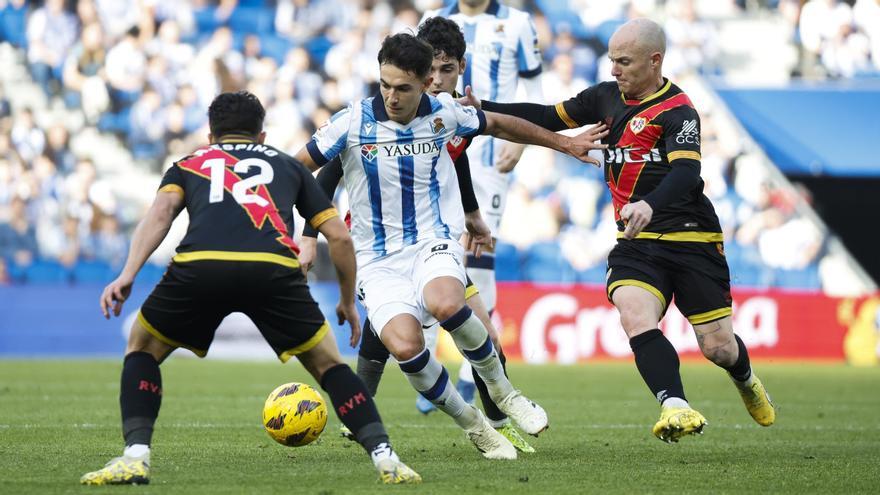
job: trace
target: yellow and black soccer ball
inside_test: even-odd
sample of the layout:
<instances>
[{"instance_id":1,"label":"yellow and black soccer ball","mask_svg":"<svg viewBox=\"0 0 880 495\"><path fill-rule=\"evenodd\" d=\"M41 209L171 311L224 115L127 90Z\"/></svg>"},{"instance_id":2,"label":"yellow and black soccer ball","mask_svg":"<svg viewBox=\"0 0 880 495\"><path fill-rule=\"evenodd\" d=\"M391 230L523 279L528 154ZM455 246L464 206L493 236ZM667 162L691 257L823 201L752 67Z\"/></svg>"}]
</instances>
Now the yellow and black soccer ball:
<instances>
[{"instance_id":1,"label":"yellow and black soccer ball","mask_svg":"<svg viewBox=\"0 0 880 495\"><path fill-rule=\"evenodd\" d=\"M323 399L319 392L307 384L293 382L279 386L269 394L263 409L263 424L269 436L282 445L291 446L304 446L316 440L325 428L327 420L327 408Z\"/></svg>"}]
</instances>

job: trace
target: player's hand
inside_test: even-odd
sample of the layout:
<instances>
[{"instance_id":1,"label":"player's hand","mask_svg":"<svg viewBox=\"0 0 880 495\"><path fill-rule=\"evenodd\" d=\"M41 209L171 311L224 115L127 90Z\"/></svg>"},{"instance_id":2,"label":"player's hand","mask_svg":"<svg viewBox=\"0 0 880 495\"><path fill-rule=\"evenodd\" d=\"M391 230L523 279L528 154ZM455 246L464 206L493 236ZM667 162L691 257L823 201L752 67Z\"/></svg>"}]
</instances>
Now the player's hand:
<instances>
[{"instance_id":1,"label":"player's hand","mask_svg":"<svg viewBox=\"0 0 880 495\"><path fill-rule=\"evenodd\" d=\"M475 257L480 257L485 246L491 249L494 245L494 241L491 230L482 218L478 210L473 212L465 214L465 222L466 230L463 241L466 250L472 251Z\"/></svg>"},{"instance_id":2,"label":"player's hand","mask_svg":"<svg viewBox=\"0 0 880 495\"><path fill-rule=\"evenodd\" d=\"M114 316L119 316L123 305L130 295L133 283L133 277L123 274L105 287L100 299L100 304L102 313L105 318L109 320L111 310Z\"/></svg>"},{"instance_id":3,"label":"player's hand","mask_svg":"<svg viewBox=\"0 0 880 495\"><path fill-rule=\"evenodd\" d=\"M500 152L494 168L501 173L508 173L512 171L518 162L525 148L525 145L509 142L504 144Z\"/></svg>"},{"instance_id":4,"label":"player's hand","mask_svg":"<svg viewBox=\"0 0 880 495\"><path fill-rule=\"evenodd\" d=\"M646 201L642 200L635 203L629 203L623 206L620 211L620 217L625 221L626 225L624 233L624 238L630 240L636 237L650 222L652 217L653 211L652 207Z\"/></svg>"},{"instance_id":5,"label":"player's hand","mask_svg":"<svg viewBox=\"0 0 880 495\"><path fill-rule=\"evenodd\" d=\"M361 326L358 312L354 302L346 303L340 301L337 306L336 310L338 322L341 326L347 320L351 328L350 346L353 348L357 346L361 336Z\"/></svg>"},{"instance_id":6,"label":"player's hand","mask_svg":"<svg viewBox=\"0 0 880 495\"><path fill-rule=\"evenodd\" d=\"M299 253L297 257L304 275L307 275L308 271L312 266L316 258L317 244L317 238L306 236L302 236L299 243Z\"/></svg>"},{"instance_id":7,"label":"player's hand","mask_svg":"<svg viewBox=\"0 0 880 495\"><path fill-rule=\"evenodd\" d=\"M609 134L609 129L607 125L600 122L590 127L585 131L571 138L568 146L566 152L572 156L584 162L593 164L595 166L599 167L603 164L596 158L589 156L589 151L596 149L607 149L608 145L598 142Z\"/></svg>"},{"instance_id":8,"label":"player's hand","mask_svg":"<svg viewBox=\"0 0 880 495\"><path fill-rule=\"evenodd\" d=\"M481 109L481 100L474 94L470 85L469 85L464 88L465 96L461 97L456 100L460 105L465 106L473 106L474 108Z\"/></svg>"}]
</instances>

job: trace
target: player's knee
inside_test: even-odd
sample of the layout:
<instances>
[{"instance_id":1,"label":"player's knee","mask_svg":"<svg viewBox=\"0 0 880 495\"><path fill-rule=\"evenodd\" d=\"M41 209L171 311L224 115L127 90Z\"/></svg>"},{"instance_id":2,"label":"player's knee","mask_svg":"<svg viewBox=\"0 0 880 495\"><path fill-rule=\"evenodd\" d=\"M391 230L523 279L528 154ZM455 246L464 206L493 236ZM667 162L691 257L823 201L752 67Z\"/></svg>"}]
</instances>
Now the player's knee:
<instances>
[{"instance_id":1,"label":"player's knee","mask_svg":"<svg viewBox=\"0 0 880 495\"><path fill-rule=\"evenodd\" d=\"M715 339L707 342L702 342L700 347L703 354L706 358L715 364L722 367L727 367L731 366L736 362L738 355L738 348L735 340L731 339L726 342Z\"/></svg>"},{"instance_id":2,"label":"player's knee","mask_svg":"<svg viewBox=\"0 0 880 495\"><path fill-rule=\"evenodd\" d=\"M652 329L657 328L658 322L649 314L636 308L631 308L626 307L619 308L621 325L629 338L631 338Z\"/></svg>"},{"instance_id":3,"label":"player's knee","mask_svg":"<svg viewBox=\"0 0 880 495\"><path fill-rule=\"evenodd\" d=\"M412 359L421 353L424 349L424 345L416 342L397 342L389 350L397 361L407 361Z\"/></svg>"},{"instance_id":4,"label":"player's knee","mask_svg":"<svg viewBox=\"0 0 880 495\"><path fill-rule=\"evenodd\" d=\"M441 322L445 321L459 312L464 307L464 303L454 298L448 298L434 304L432 313L435 318Z\"/></svg>"}]
</instances>

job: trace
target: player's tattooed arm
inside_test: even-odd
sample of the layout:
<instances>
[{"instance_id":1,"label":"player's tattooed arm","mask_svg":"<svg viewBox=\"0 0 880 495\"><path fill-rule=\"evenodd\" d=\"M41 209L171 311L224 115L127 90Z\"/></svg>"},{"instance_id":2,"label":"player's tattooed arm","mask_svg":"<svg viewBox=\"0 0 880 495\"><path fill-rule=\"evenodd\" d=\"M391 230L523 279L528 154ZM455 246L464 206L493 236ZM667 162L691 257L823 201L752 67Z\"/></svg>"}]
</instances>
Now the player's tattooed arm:
<instances>
[{"instance_id":1,"label":"player's tattooed arm","mask_svg":"<svg viewBox=\"0 0 880 495\"><path fill-rule=\"evenodd\" d=\"M111 310L115 316L119 316L124 302L130 294L135 277L146 261L165 238L173 222L184 206L184 197L179 190L159 191L145 218L138 225L133 234L127 259L122 271L119 276L104 289L100 302L101 309L105 318L109 318Z\"/></svg>"},{"instance_id":2,"label":"player's tattooed arm","mask_svg":"<svg viewBox=\"0 0 880 495\"><path fill-rule=\"evenodd\" d=\"M486 120L486 128L485 133L506 140L526 144L534 144L556 150L570 155L582 161L598 166L600 165L597 159L589 156L589 151L593 149L606 149L607 145L595 142L607 136L608 130L604 124L598 124L581 134L573 137L557 134L520 118L491 112L485 112Z\"/></svg>"}]
</instances>

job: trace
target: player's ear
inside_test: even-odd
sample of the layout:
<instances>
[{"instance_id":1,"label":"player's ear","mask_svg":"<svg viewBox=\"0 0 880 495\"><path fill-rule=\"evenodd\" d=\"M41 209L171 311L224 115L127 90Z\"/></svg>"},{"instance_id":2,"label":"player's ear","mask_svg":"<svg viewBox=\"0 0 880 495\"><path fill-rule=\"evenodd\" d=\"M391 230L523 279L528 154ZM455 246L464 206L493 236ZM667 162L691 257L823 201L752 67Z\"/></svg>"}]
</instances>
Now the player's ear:
<instances>
[{"instance_id":1,"label":"player's ear","mask_svg":"<svg viewBox=\"0 0 880 495\"><path fill-rule=\"evenodd\" d=\"M652 66L655 67L659 68L662 62L663 56L660 52L654 52L651 56L651 58Z\"/></svg>"},{"instance_id":2,"label":"player's ear","mask_svg":"<svg viewBox=\"0 0 880 495\"><path fill-rule=\"evenodd\" d=\"M215 142L213 134L209 132L207 136L209 144L215 144Z\"/></svg>"},{"instance_id":3,"label":"player's ear","mask_svg":"<svg viewBox=\"0 0 880 495\"><path fill-rule=\"evenodd\" d=\"M433 81L433 76L429 75L428 75L424 82L423 89L422 87L423 92L426 92L431 85Z\"/></svg>"},{"instance_id":4,"label":"player's ear","mask_svg":"<svg viewBox=\"0 0 880 495\"><path fill-rule=\"evenodd\" d=\"M463 58L459 60L459 75L462 75L465 71L467 64L467 59L463 57Z\"/></svg>"},{"instance_id":5,"label":"player's ear","mask_svg":"<svg viewBox=\"0 0 880 495\"><path fill-rule=\"evenodd\" d=\"M266 137L266 133L265 131L261 131L258 135L257 138L257 142L260 144L264 144L265 139Z\"/></svg>"}]
</instances>

